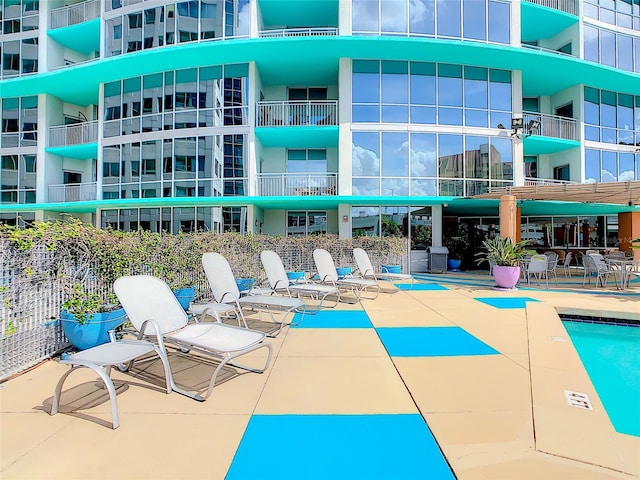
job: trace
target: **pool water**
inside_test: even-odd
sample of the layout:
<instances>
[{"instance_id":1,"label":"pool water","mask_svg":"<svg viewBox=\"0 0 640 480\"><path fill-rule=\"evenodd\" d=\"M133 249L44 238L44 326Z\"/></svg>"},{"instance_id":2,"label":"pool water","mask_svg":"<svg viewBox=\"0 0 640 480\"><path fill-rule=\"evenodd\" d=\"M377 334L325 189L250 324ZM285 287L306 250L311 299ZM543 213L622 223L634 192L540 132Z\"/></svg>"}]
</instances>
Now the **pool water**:
<instances>
[{"instance_id":1,"label":"pool water","mask_svg":"<svg viewBox=\"0 0 640 480\"><path fill-rule=\"evenodd\" d=\"M600 324L567 321L563 323L601 400L614 427L617 432L636 436L640 436L640 328L636 327L610 324Z\"/></svg>"}]
</instances>

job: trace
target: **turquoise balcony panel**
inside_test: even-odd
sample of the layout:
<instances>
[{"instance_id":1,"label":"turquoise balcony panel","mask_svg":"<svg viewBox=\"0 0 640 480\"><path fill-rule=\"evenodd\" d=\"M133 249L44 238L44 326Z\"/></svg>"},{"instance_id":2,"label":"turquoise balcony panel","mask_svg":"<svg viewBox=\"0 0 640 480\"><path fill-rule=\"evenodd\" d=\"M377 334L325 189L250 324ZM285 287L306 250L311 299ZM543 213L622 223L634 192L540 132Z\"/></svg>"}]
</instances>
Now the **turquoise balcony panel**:
<instances>
[{"instance_id":1,"label":"turquoise balcony panel","mask_svg":"<svg viewBox=\"0 0 640 480\"><path fill-rule=\"evenodd\" d=\"M96 159L98 154L98 145L97 141L92 143L89 143L77 145L70 145L55 147L49 147L45 148L45 152L67 158L79 159L81 160Z\"/></svg>"},{"instance_id":2,"label":"turquoise balcony panel","mask_svg":"<svg viewBox=\"0 0 640 480\"><path fill-rule=\"evenodd\" d=\"M339 127L335 126L306 126L294 126L282 127L278 126L270 127L259 127L255 129L256 135L264 147L310 148L336 148L338 144Z\"/></svg>"},{"instance_id":3,"label":"turquoise balcony panel","mask_svg":"<svg viewBox=\"0 0 640 480\"><path fill-rule=\"evenodd\" d=\"M302 1L280 0L258 0L258 7L261 12L262 19L264 26L277 25L303 25L307 27L338 27L339 0L306 0Z\"/></svg>"},{"instance_id":4,"label":"turquoise balcony panel","mask_svg":"<svg viewBox=\"0 0 640 480\"><path fill-rule=\"evenodd\" d=\"M532 155L551 154L566 150L573 148L580 148L580 142L576 140L569 140L550 137L546 137L535 135L524 138L524 155Z\"/></svg>"},{"instance_id":5,"label":"turquoise balcony panel","mask_svg":"<svg viewBox=\"0 0 640 480\"><path fill-rule=\"evenodd\" d=\"M100 50L100 20L96 17L95 19L52 30L48 30L47 34L63 46L81 53L87 55Z\"/></svg>"},{"instance_id":6,"label":"turquoise balcony panel","mask_svg":"<svg viewBox=\"0 0 640 480\"><path fill-rule=\"evenodd\" d=\"M533 1L525 1L521 2L521 41L536 41L540 39L550 38L574 24L578 22L578 18L575 12L575 0L535 0L535 4ZM567 13L571 11L575 13ZM543 6L546 4L550 6Z\"/></svg>"}]
</instances>

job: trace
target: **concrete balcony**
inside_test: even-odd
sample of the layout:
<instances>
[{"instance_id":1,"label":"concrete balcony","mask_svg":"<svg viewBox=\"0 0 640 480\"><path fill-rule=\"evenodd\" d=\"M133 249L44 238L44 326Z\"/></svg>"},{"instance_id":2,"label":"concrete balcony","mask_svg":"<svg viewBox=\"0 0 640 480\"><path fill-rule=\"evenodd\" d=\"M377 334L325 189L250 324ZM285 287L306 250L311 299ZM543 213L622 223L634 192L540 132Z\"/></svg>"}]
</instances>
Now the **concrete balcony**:
<instances>
[{"instance_id":1,"label":"concrete balcony","mask_svg":"<svg viewBox=\"0 0 640 480\"><path fill-rule=\"evenodd\" d=\"M272 38L295 37L322 36L338 36L338 28L295 28L293 29L283 29L263 30L259 32L259 38Z\"/></svg>"},{"instance_id":2,"label":"concrete balcony","mask_svg":"<svg viewBox=\"0 0 640 480\"><path fill-rule=\"evenodd\" d=\"M59 8L54 9L51 11L50 28L53 29L74 25L98 18L100 15L100 0L89 0L87 1Z\"/></svg>"},{"instance_id":3,"label":"concrete balcony","mask_svg":"<svg viewBox=\"0 0 640 480\"><path fill-rule=\"evenodd\" d=\"M333 173L321 174L302 174L280 173L272 174L258 174L258 196L332 196L337 195L337 174Z\"/></svg>"},{"instance_id":4,"label":"concrete balcony","mask_svg":"<svg viewBox=\"0 0 640 480\"><path fill-rule=\"evenodd\" d=\"M577 130L577 124L576 120L559 116L533 112L523 112L524 128L524 135L528 135L550 137L566 140L574 141L578 141ZM532 120L540 123L539 127L533 129L531 125Z\"/></svg>"},{"instance_id":5,"label":"concrete balcony","mask_svg":"<svg viewBox=\"0 0 640 480\"><path fill-rule=\"evenodd\" d=\"M98 141L98 121L91 121L76 124L50 127L49 132L49 147L53 148L94 143Z\"/></svg>"},{"instance_id":6,"label":"concrete balcony","mask_svg":"<svg viewBox=\"0 0 640 480\"><path fill-rule=\"evenodd\" d=\"M51 203L78 202L83 201L91 201L97 199L97 182L86 182L88 183L56 185L50 185L48 188L48 202Z\"/></svg>"},{"instance_id":7,"label":"concrete balcony","mask_svg":"<svg viewBox=\"0 0 640 480\"><path fill-rule=\"evenodd\" d=\"M338 126L338 120L337 112L338 102L335 100L324 100L322 101L266 101L258 102L256 106L256 127L293 126Z\"/></svg>"},{"instance_id":8,"label":"concrete balcony","mask_svg":"<svg viewBox=\"0 0 640 480\"><path fill-rule=\"evenodd\" d=\"M577 15L578 9L577 0L526 0L524 1L548 8L557 10L573 15Z\"/></svg>"}]
</instances>

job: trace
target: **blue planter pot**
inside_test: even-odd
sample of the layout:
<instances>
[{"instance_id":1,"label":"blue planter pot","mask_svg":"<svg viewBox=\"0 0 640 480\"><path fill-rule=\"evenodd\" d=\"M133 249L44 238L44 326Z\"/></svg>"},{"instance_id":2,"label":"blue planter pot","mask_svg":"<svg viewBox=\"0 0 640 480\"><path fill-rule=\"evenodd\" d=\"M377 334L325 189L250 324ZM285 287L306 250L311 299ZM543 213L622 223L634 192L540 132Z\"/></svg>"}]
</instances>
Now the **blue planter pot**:
<instances>
[{"instance_id":1,"label":"blue planter pot","mask_svg":"<svg viewBox=\"0 0 640 480\"><path fill-rule=\"evenodd\" d=\"M460 259L449 259L447 260L448 268L449 270L454 271L459 271L460 269L461 264L462 260Z\"/></svg>"},{"instance_id":2,"label":"blue planter pot","mask_svg":"<svg viewBox=\"0 0 640 480\"><path fill-rule=\"evenodd\" d=\"M109 312L101 313L96 313L90 316L86 323L82 324L78 323L74 315L64 310L61 313L61 324L64 333L71 343L78 349L83 350L109 342L109 337L108 332L124 323L126 319L126 314L123 308Z\"/></svg>"},{"instance_id":3,"label":"blue planter pot","mask_svg":"<svg viewBox=\"0 0 640 480\"><path fill-rule=\"evenodd\" d=\"M185 311L189 309L190 303L195 299L196 293L196 287L186 287L188 288L177 289L173 291L180 304Z\"/></svg>"}]
</instances>

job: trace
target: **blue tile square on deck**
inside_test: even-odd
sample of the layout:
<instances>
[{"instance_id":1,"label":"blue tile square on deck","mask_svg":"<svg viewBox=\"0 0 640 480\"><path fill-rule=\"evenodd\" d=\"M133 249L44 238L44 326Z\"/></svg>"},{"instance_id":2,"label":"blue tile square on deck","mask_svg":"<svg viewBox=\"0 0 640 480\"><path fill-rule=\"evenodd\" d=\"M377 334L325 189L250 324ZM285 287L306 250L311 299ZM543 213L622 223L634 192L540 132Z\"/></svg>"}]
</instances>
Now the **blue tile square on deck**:
<instances>
[{"instance_id":1,"label":"blue tile square on deck","mask_svg":"<svg viewBox=\"0 0 640 480\"><path fill-rule=\"evenodd\" d=\"M300 314L295 314L292 324L292 328L372 328L371 322L365 311L361 310L322 310L314 314L306 314L300 323Z\"/></svg>"},{"instance_id":2,"label":"blue tile square on deck","mask_svg":"<svg viewBox=\"0 0 640 480\"><path fill-rule=\"evenodd\" d=\"M497 308L503 309L507 309L526 308L526 302L538 302L538 300L528 297L489 297L481 298L473 298L478 301Z\"/></svg>"},{"instance_id":3,"label":"blue tile square on deck","mask_svg":"<svg viewBox=\"0 0 640 480\"><path fill-rule=\"evenodd\" d=\"M435 284L413 283L415 284L407 283L403 283L401 284L394 284L398 289L403 290L426 291L435 291L450 290L446 287L441 285Z\"/></svg>"},{"instance_id":4,"label":"blue tile square on deck","mask_svg":"<svg viewBox=\"0 0 640 480\"><path fill-rule=\"evenodd\" d=\"M375 329L390 356L401 357L459 356L496 354L500 353L459 327L384 327Z\"/></svg>"},{"instance_id":5,"label":"blue tile square on deck","mask_svg":"<svg viewBox=\"0 0 640 480\"><path fill-rule=\"evenodd\" d=\"M247 480L251 479L270 480L374 480L378 479L429 480L454 480L453 475L430 431L421 416L416 414L379 415L252 415L225 480Z\"/></svg>"}]
</instances>

